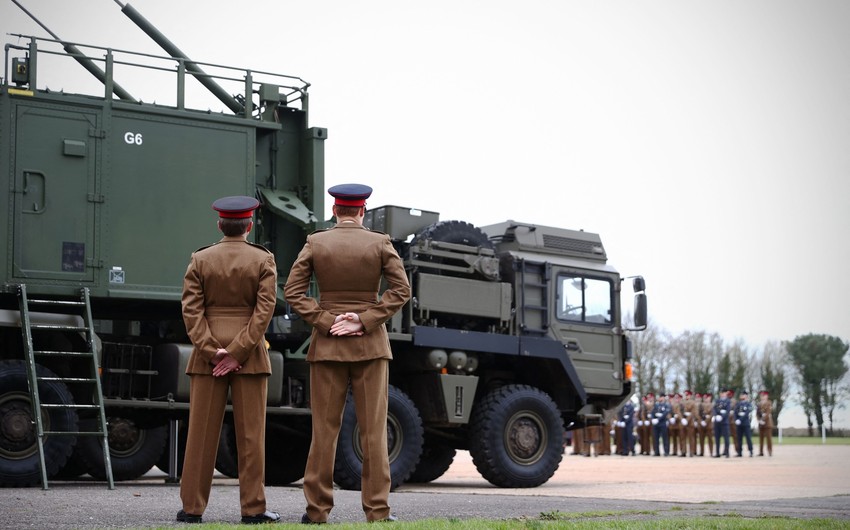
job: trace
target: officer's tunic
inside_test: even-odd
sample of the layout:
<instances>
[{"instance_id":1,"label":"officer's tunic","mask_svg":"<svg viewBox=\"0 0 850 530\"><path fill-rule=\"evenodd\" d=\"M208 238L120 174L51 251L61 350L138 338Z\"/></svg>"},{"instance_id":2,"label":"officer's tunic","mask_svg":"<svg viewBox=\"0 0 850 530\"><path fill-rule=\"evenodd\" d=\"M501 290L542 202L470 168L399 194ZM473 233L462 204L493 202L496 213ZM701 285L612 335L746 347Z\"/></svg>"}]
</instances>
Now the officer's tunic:
<instances>
[{"instance_id":1,"label":"officer's tunic","mask_svg":"<svg viewBox=\"0 0 850 530\"><path fill-rule=\"evenodd\" d=\"M180 492L184 511L190 514L202 515L208 502L227 397L230 390L237 443L241 510L242 516L262 514L267 510L263 484L265 464L265 419L268 377L272 371L264 336L272 317L276 301L276 267L274 257L266 248L248 242L242 237L225 237L219 243L199 250L193 254L184 278L182 308L184 322L193 346L186 371L190 378L190 411L188 433ZM211 361L219 348L224 348L242 366L240 370L220 377L213 377Z\"/></svg>"},{"instance_id":2,"label":"officer's tunic","mask_svg":"<svg viewBox=\"0 0 850 530\"><path fill-rule=\"evenodd\" d=\"M387 445L388 363L392 356L385 323L410 299L410 288L403 264L387 235L369 230L354 222L343 222L330 229L310 234L290 272L284 292L294 311L313 327L307 358L311 364L310 383L313 435L304 478L304 491L309 519L314 522L326 522L333 505L333 463L349 382L353 394L363 450L361 502L368 521L386 519L390 514L388 499L391 483ZM330 330L336 316L347 312L357 312L364 327L362 336L331 336ZM314 273L320 293L320 301L306 295L307 290ZM382 277L386 280L387 289L378 297Z\"/></svg>"},{"instance_id":3,"label":"officer's tunic","mask_svg":"<svg viewBox=\"0 0 850 530\"><path fill-rule=\"evenodd\" d=\"M772 433L774 425L772 415L772 402L768 399L758 403L757 410L757 417L759 424L759 442L760 450L759 457L764 455L765 440L767 444L768 455L772 457Z\"/></svg>"}]
</instances>

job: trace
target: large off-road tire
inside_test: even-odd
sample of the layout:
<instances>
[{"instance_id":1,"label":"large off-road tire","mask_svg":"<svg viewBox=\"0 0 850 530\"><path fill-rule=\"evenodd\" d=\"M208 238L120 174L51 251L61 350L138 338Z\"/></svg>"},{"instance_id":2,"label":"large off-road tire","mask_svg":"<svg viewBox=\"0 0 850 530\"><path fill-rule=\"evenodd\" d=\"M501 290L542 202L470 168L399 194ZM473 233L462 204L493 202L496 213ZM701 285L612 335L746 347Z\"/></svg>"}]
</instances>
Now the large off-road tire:
<instances>
[{"instance_id":1,"label":"large off-road tire","mask_svg":"<svg viewBox=\"0 0 850 530\"><path fill-rule=\"evenodd\" d=\"M463 221L440 221L421 230L415 234L409 246L414 248L421 241L429 239L435 241L493 249L493 245L486 234L478 228L471 224ZM422 265L419 269L425 272L450 276L455 276L459 273L443 270ZM446 258L435 256L429 256L420 258L435 264L443 263Z\"/></svg>"},{"instance_id":2,"label":"large off-road tire","mask_svg":"<svg viewBox=\"0 0 850 530\"><path fill-rule=\"evenodd\" d=\"M310 437L300 437L289 432L280 431L272 425L267 425L265 443L265 484L271 486L278 486L287 485L303 478L310 445ZM238 453L235 428L232 424L225 422L222 427L215 467L221 473L232 478L238 478Z\"/></svg>"},{"instance_id":3,"label":"large off-road tire","mask_svg":"<svg viewBox=\"0 0 850 530\"><path fill-rule=\"evenodd\" d=\"M266 450L265 479L267 485L278 486L288 485L303 478L311 441L309 436L300 436L281 430L275 429L273 425L267 425L266 434Z\"/></svg>"},{"instance_id":4,"label":"large off-road tire","mask_svg":"<svg viewBox=\"0 0 850 530\"><path fill-rule=\"evenodd\" d=\"M417 465L423 449L423 429L421 417L415 405L406 394L396 387L389 385L389 396L387 426L388 448L392 490L407 480ZM344 412L338 441L334 472L334 480L342 489L353 490L361 490L362 466L362 451L353 398L349 395Z\"/></svg>"},{"instance_id":5,"label":"large off-road tire","mask_svg":"<svg viewBox=\"0 0 850 530\"><path fill-rule=\"evenodd\" d=\"M484 478L497 487L535 487L546 482L556 471L563 457L564 445L564 431L562 418L555 404L548 395L536 388L525 385L509 385L493 390L473 407L470 428L470 452L475 466Z\"/></svg>"},{"instance_id":6,"label":"large off-road tire","mask_svg":"<svg viewBox=\"0 0 850 530\"><path fill-rule=\"evenodd\" d=\"M166 425L141 428L131 419L119 417L107 417L107 424L108 439L112 474L115 481L131 480L140 477L156 465L164 451L166 441L168 437L168 429ZM78 452L86 467L89 474L95 478L102 480L106 479L103 450L103 438L99 436L85 436L78 439ZM92 432L97 430L97 420L84 420L83 424L86 431Z\"/></svg>"},{"instance_id":7,"label":"large off-road tire","mask_svg":"<svg viewBox=\"0 0 850 530\"><path fill-rule=\"evenodd\" d=\"M79 456L75 447L75 449L69 457L66 463L56 474L54 478L62 480L70 480L78 478L88 472L86 465Z\"/></svg>"},{"instance_id":8,"label":"large off-road tire","mask_svg":"<svg viewBox=\"0 0 850 530\"><path fill-rule=\"evenodd\" d=\"M443 475L450 467L456 454L456 449L440 442L426 437L425 442L420 460L415 469L407 481L411 483L426 483L435 480Z\"/></svg>"},{"instance_id":9,"label":"large off-road tire","mask_svg":"<svg viewBox=\"0 0 850 530\"><path fill-rule=\"evenodd\" d=\"M218 451L216 456L215 469L224 475L233 478L238 478L238 453L237 449L235 427L227 422L223 422L220 435Z\"/></svg>"},{"instance_id":10,"label":"large off-road tire","mask_svg":"<svg viewBox=\"0 0 850 530\"><path fill-rule=\"evenodd\" d=\"M28 388L26 364L22 361L0 361L0 486L31 486L41 482L41 472L37 436ZM47 435L43 441L43 446L47 475L50 479L65 465L73 450L77 437L70 435ZM44 431L78 431L78 417L75 409L52 408L43 410L42 415ZM41 404L74 404L73 398L66 385L59 381L39 381L39 396ZM55 373L37 364L35 373L40 377L57 377Z\"/></svg>"}]
</instances>

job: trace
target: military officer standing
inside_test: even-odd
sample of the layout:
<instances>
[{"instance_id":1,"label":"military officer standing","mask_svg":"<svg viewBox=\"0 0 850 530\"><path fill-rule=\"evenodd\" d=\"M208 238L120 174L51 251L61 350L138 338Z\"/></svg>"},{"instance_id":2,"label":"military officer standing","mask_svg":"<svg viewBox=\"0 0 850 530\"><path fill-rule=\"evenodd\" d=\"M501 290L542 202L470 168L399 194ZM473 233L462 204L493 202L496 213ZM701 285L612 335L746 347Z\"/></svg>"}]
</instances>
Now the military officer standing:
<instances>
[{"instance_id":1,"label":"military officer standing","mask_svg":"<svg viewBox=\"0 0 850 530\"><path fill-rule=\"evenodd\" d=\"M621 455L626 456L635 454L634 445L635 441L634 436L634 429L635 407L631 400L627 400L621 409L619 416L619 426L621 430L621 440L618 446Z\"/></svg>"},{"instance_id":2,"label":"military officer standing","mask_svg":"<svg viewBox=\"0 0 850 530\"><path fill-rule=\"evenodd\" d=\"M664 452L664 456L669 456L670 447L670 443L668 431L668 422L671 416L671 412L668 402L667 404L665 394L660 393L651 411L651 422L653 430L653 440L654 456L660 456L660 449L663 445Z\"/></svg>"},{"instance_id":3,"label":"military officer standing","mask_svg":"<svg viewBox=\"0 0 850 530\"><path fill-rule=\"evenodd\" d=\"M668 395L670 405L671 415L669 422L669 435L672 453L675 456L679 454L682 438L682 420L681 395L677 393L673 393ZM685 456L683 451L681 456Z\"/></svg>"},{"instance_id":4,"label":"military officer standing","mask_svg":"<svg viewBox=\"0 0 850 530\"><path fill-rule=\"evenodd\" d=\"M652 427L650 421L651 411L654 404L654 393L647 393L642 400L638 412L637 425L638 439L640 446L640 455L651 455L651 449Z\"/></svg>"},{"instance_id":5,"label":"military officer standing","mask_svg":"<svg viewBox=\"0 0 850 530\"><path fill-rule=\"evenodd\" d=\"M699 455L704 456L705 443L707 441L709 449L709 455L713 455L713 425L714 421L713 404L713 395L707 392L702 395L699 407Z\"/></svg>"},{"instance_id":6,"label":"military officer standing","mask_svg":"<svg viewBox=\"0 0 850 530\"><path fill-rule=\"evenodd\" d=\"M750 457L753 457L753 449L751 427L751 417L753 410L753 405L746 390L740 391L740 399L735 407L735 424L738 435L736 449L738 458L742 456L744 439L746 439Z\"/></svg>"},{"instance_id":7,"label":"military officer standing","mask_svg":"<svg viewBox=\"0 0 850 530\"><path fill-rule=\"evenodd\" d=\"M310 395L312 414L312 440L302 486L307 505L301 523L326 523L333 505L333 474L338 435L349 387L353 396L363 452L362 465L361 505L368 521L391 521L397 519L390 512L388 501L391 479L388 457L387 430L389 361L393 359L385 323L410 299L411 292L405 268L388 235L371 231L363 226L366 200L372 193L371 187L358 184L342 184L327 190L334 197L333 214L336 219L335 227L310 234L290 271L284 291L286 300L299 315L313 327L307 358L310 365ZM320 295L319 301L306 294L314 275ZM379 297L382 281L387 287Z\"/></svg>"},{"instance_id":8,"label":"military officer standing","mask_svg":"<svg viewBox=\"0 0 850 530\"><path fill-rule=\"evenodd\" d=\"M725 390L719 394L719 398L715 401L713 409L714 417L714 431L716 450L714 457L718 459L721 455L720 448L720 441L722 437L724 441L724 447L723 456L729 458L729 433L730 401L728 396L731 391Z\"/></svg>"},{"instance_id":9,"label":"military officer standing","mask_svg":"<svg viewBox=\"0 0 850 530\"><path fill-rule=\"evenodd\" d=\"M689 456L695 456L696 452L696 432L698 413L698 407L693 398L693 393L689 390L685 390L682 405L682 429L683 447L682 456L685 456L686 452Z\"/></svg>"},{"instance_id":10,"label":"military officer standing","mask_svg":"<svg viewBox=\"0 0 850 530\"><path fill-rule=\"evenodd\" d=\"M277 275L274 257L266 248L246 241L253 226L252 215L260 203L252 197L234 196L216 200L211 207L219 212L218 226L224 237L217 243L194 252L184 278L182 297L182 313L187 332L193 345L186 372L190 377L190 408L186 446L180 490L183 507L176 516L179 522L200 523L209 500L216 456L226 404L230 393L239 459L238 468L242 523L253 524L279 521L281 515L266 510L264 486L265 452L265 424L268 377L271 373L271 364L264 337L276 305Z\"/></svg>"},{"instance_id":11,"label":"military officer standing","mask_svg":"<svg viewBox=\"0 0 850 530\"><path fill-rule=\"evenodd\" d=\"M772 434L774 425L772 415L772 403L770 399L769 394L766 390L759 391L759 402L757 408L757 418L759 425L759 441L760 451L759 456L764 456L764 449L765 441L767 444L768 456L772 456Z\"/></svg>"}]
</instances>

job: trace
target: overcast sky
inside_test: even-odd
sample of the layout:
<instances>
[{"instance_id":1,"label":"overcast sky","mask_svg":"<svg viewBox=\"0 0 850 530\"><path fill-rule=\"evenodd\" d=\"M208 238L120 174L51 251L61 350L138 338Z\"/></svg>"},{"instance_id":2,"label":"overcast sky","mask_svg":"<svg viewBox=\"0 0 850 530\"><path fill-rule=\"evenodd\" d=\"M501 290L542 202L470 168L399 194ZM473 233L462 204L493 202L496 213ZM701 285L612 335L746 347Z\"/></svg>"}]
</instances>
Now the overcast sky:
<instances>
[{"instance_id":1,"label":"overcast sky","mask_svg":"<svg viewBox=\"0 0 850 530\"><path fill-rule=\"evenodd\" d=\"M811 332L850 337L850 133L850 1L534 1L326 1L320 2L135 0L132 4L192 59L299 76L311 83L310 125L328 128L325 183L364 182L376 188L369 207L390 204L440 212L442 220L461 219L480 226L510 219L601 233L611 264L626 275L645 275L652 321L675 334L688 329L716 332L730 342L740 338L753 348ZM165 54L109 0L19 0L63 40ZM9 0L0 0L0 32L46 35ZM53 90L90 75L78 67ZM147 89L124 85L132 93Z\"/></svg>"}]
</instances>

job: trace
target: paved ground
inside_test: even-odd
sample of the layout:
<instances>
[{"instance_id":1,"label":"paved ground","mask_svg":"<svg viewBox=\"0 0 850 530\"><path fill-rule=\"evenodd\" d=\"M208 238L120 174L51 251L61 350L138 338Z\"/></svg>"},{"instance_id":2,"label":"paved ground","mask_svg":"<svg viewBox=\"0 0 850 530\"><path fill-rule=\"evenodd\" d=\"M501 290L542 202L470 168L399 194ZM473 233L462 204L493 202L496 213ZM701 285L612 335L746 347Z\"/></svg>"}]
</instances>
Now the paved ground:
<instances>
[{"instance_id":1,"label":"paved ground","mask_svg":"<svg viewBox=\"0 0 850 530\"><path fill-rule=\"evenodd\" d=\"M620 512L618 516L638 519L734 513L754 517L769 515L785 517L831 517L850 521L850 446L779 446L771 458L708 458L599 456L590 458L566 454L556 475L544 485L531 489L502 489L491 486L478 475L467 452L460 453L448 473L433 483L424 485L404 485L390 496L394 512L406 521L427 518L496 518L537 517L542 513L557 511L579 513ZM101 482L52 482L50 489L0 489L0 528L78 529L101 528L148 528L173 525L179 505L177 486L166 484L162 473L152 471L141 480L119 483L112 492ZM234 479L217 478L204 522L238 523L238 488ZM270 509L280 511L286 521L296 522L303 511L304 500L299 485L267 488ZM363 521L358 492L338 491L331 522Z\"/></svg>"}]
</instances>

